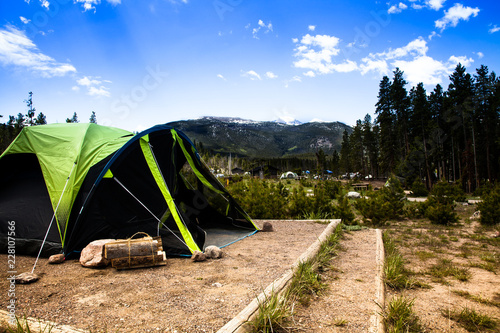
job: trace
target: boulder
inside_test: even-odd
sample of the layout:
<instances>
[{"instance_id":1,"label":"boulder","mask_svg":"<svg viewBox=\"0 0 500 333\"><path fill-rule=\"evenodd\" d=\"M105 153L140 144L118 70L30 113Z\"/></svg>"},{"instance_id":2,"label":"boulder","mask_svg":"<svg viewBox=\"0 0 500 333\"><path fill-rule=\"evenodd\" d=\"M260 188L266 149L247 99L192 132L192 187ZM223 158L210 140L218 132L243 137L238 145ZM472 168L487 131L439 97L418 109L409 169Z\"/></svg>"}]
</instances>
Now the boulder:
<instances>
[{"instance_id":1,"label":"boulder","mask_svg":"<svg viewBox=\"0 0 500 333\"><path fill-rule=\"evenodd\" d=\"M207 258L205 254L205 253L198 251L194 251L191 257L191 260L194 262L198 262L205 261Z\"/></svg>"},{"instance_id":2,"label":"boulder","mask_svg":"<svg viewBox=\"0 0 500 333\"><path fill-rule=\"evenodd\" d=\"M81 251L80 258L80 262L82 266L87 267L95 268L96 267L104 267L109 264L109 260L105 259L104 254L104 245L109 242L116 241L113 239L103 239L101 240L96 240L90 243Z\"/></svg>"},{"instance_id":3,"label":"boulder","mask_svg":"<svg viewBox=\"0 0 500 333\"><path fill-rule=\"evenodd\" d=\"M211 245L213 246L208 246L205 250L205 254L208 259L217 259L222 258L223 254L222 250L216 246Z\"/></svg>"},{"instance_id":4,"label":"boulder","mask_svg":"<svg viewBox=\"0 0 500 333\"><path fill-rule=\"evenodd\" d=\"M263 224L262 231L265 232L270 232L274 231L272 224L269 222L264 222Z\"/></svg>"},{"instance_id":5,"label":"boulder","mask_svg":"<svg viewBox=\"0 0 500 333\"><path fill-rule=\"evenodd\" d=\"M361 197L360 193L353 191L347 193L347 198L361 198Z\"/></svg>"},{"instance_id":6,"label":"boulder","mask_svg":"<svg viewBox=\"0 0 500 333\"><path fill-rule=\"evenodd\" d=\"M54 254L56 255L51 255L48 260L48 263L51 264L58 264L62 263L65 259L65 255L63 254Z\"/></svg>"},{"instance_id":7,"label":"boulder","mask_svg":"<svg viewBox=\"0 0 500 333\"><path fill-rule=\"evenodd\" d=\"M35 282L39 279L39 276L37 274L33 273L25 272L27 273L22 273L16 276L15 279L15 283L20 284L29 284Z\"/></svg>"}]
</instances>

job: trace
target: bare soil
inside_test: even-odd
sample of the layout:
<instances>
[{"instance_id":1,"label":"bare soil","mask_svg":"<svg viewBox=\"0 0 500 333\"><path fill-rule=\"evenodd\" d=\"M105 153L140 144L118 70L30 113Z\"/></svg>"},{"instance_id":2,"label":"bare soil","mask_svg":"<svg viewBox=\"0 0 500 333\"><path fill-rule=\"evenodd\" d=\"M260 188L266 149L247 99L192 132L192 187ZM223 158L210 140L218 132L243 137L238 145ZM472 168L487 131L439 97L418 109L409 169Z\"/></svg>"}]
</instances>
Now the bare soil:
<instances>
[{"instance_id":1,"label":"bare soil","mask_svg":"<svg viewBox=\"0 0 500 333\"><path fill-rule=\"evenodd\" d=\"M196 263L186 258L169 258L167 266L118 271L110 267L96 270L82 267L77 261L69 261L59 265L48 265L45 259L40 260L37 270L42 279L32 285L16 285L17 314L30 316L97 332L215 332L247 306L253 298L284 273L317 238L325 228L325 224L301 221L271 221L276 232L266 233L261 232L224 248L225 255L222 259ZM481 228L477 222L469 223L468 219L475 207L459 208L463 223L453 227L435 226L424 220L391 221L386 228L407 261L407 268L413 271L416 279L429 285L430 289L419 288L398 292L388 289L385 304L394 296L402 294L415 300L414 310L422 322L425 332L468 332L458 324L442 315L443 310L460 310L466 306L500 321L500 278L498 274L500 253L500 239L492 237L494 228ZM289 332L371 332L375 308L375 258L376 240L373 228L343 234L342 249L331 261L331 268L322 274L322 278L328 285L328 289L311 299L310 304L296 304ZM462 282L453 277L438 281L429 274L429 269L443 259L450 259L457 267L469 269L471 276L469 280ZM7 256L0 254L0 290L7 290ZM31 271L34 259L29 257L16 257L17 272ZM490 302L485 304L457 295L456 290L468 292ZM4 310L9 300L6 291L0 294L0 305ZM265 221L256 221L260 226Z\"/></svg>"},{"instance_id":2,"label":"bare soil","mask_svg":"<svg viewBox=\"0 0 500 333\"><path fill-rule=\"evenodd\" d=\"M103 269L91 269L82 267L77 260L71 260L59 265L49 265L46 259L40 259L35 272L42 276L38 282L28 285L16 285L16 312L19 317L25 315L82 329L90 329L94 332L140 332L215 332L236 315L273 281L281 276L317 238L325 228L326 224L301 221L272 221L275 232L260 232L233 244L223 249L225 256L221 259L194 263L188 258L169 258L167 266L127 270L116 270L110 267ZM8 303L7 256L2 254L0 258L0 290L5 291L0 294L1 308L5 310ZM16 268L18 273L30 271L35 258L16 256ZM256 221L261 227L263 221Z\"/></svg>"}]
</instances>

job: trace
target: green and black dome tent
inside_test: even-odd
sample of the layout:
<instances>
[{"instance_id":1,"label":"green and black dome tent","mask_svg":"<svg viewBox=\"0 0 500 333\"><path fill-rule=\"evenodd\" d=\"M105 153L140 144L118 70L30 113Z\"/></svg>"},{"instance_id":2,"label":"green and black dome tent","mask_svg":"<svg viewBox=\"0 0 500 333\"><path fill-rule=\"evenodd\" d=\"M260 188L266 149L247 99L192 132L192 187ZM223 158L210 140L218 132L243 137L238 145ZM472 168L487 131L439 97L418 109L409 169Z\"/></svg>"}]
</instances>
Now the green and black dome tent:
<instances>
[{"instance_id":1,"label":"green and black dome tent","mask_svg":"<svg viewBox=\"0 0 500 333\"><path fill-rule=\"evenodd\" d=\"M203 251L207 245L225 246L258 230L256 225L204 165L191 141L182 133L167 125L158 125L135 135L125 130L93 124L53 124L39 126L25 127L15 140L0 157L0 244L2 252L6 252L12 226L15 226L16 254L36 254L43 245L45 255L55 253L77 253L91 241L106 238L128 238L140 231L153 236L161 236L164 250L171 255L189 255L196 250Z\"/></svg>"}]
</instances>

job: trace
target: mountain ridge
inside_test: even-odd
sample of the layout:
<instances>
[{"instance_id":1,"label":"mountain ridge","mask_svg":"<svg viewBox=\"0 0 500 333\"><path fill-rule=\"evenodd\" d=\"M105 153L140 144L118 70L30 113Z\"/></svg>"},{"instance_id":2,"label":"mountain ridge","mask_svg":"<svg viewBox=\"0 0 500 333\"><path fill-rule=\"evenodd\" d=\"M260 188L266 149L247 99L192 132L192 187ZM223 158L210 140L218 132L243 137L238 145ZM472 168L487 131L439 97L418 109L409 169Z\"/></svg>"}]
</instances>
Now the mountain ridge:
<instances>
[{"instance_id":1,"label":"mountain ridge","mask_svg":"<svg viewBox=\"0 0 500 333\"><path fill-rule=\"evenodd\" d=\"M292 125L274 121L257 121L235 117L207 117L195 119L176 121L166 124L184 132L191 140L202 143L204 148L212 150L217 153L226 154L232 153L248 157L271 158L279 158L308 155L314 155L320 148L327 154L331 154L335 150L340 151L343 133L346 128L350 134L352 127L340 122L313 122L296 124Z\"/></svg>"}]
</instances>

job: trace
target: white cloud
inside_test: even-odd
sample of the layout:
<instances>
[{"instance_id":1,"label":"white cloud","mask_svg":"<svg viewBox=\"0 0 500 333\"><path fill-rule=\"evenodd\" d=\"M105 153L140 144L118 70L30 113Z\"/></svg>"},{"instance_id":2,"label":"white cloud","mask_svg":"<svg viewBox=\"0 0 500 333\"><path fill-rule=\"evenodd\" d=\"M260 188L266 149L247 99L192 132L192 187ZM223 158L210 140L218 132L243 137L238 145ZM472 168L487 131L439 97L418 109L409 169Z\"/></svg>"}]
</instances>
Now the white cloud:
<instances>
[{"instance_id":1,"label":"white cloud","mask_svg":"<svg viewBox=\"0 0 500 333\"><path fill-rule=\"evenodd\" d=\"M443 5L446 0L426 0L426 4L432 9L436 10L436 11L443 7Z\"/></svg>"},{"instance_id":2,"label":"white cloud","mask_svg":"<svg viewBox=\"0 0 500 333\"><path fill-rule=\"evenodd\" d=\"M86 76L82 78L77 80L76 81L78 85L87 86L97 85L101 83L101 81L99 80L93 79L92 77L88 77Z\"/></svg>"},{"instance_id":3,"label":"white cloud","mask_svg":"<svg viewBox=\"0 0 500 333\"><path fill-rule=\"evenodd\" d=\"M26 36L25 32L9 25L0 30L0 62L5 66L10 66L21 67L47 78L58 76L64 76L70 73L76 72L75 66L67 63L60 63L51 57L41 53L35 44Z\"/></svg>"},{"instance_id":4,"label":"white cloud","mask_svg":"<svg viewBox=\"0 0 500 333\"><path fill-rule=\"evenodd\" d=\"M273 27L271 22L270 22L267 24L265 23L261 20L259 20L258 23L258 27L252 29L252 32L253 38L258 39L259 39L258 34L261 30L264 30L265 35L266 34L273 31ZM250 24L245 27L246 28L248 29L250 26Z\"/></svg>"},{"instance_id":5,"label":"white cloud","mask_svg":"<svg viewBox=\"0 0 500 333\"><path fill-rule=\"evenodd\" d=\"M21 21L25 24L28 24L31 20L28 19L22 16L19 17Z\"/></svg>"},{"instance_id":6,"label":"white cloud","mask_svg":"<svg viewBox=\"0 0 500 333\"><path fill-rule=\"evenodd\" d=\"M87 95L94 96L110 97L110 93L108 88L101 83L112 83L108 80L102 80L98 77L96 78L89 76L84 76L84 77L76 80L76 83L80 86L86 87L87 91ZM81 87L76 86L72 87L72 91L79 91Z\"/></svg>"},{"instance_id":7,"label":"white cloud","mask_svg":"<svg viewBox=\"0 0 500 333\"><path fill-rule=\"evenodd\" d=\"M394 5L389 8L388 10L388 14L392 14L401 13L403 9L404 10L408 8L408 6L407 5L401 2L397 5Z\"/></svg>"},{"instance_id":8,"label":"white cloud","mask_svg":"<svg viewBox=\"0 0 500 333\"><path fill-rule=\"evenodd\" d=\"M268 71L267 73L266 71L266 77L270 79L274 79L279 77L278 76L272 72Z\"/></svg>"},{"instance_id":9,"label":"white cloud","mask_svg":"<svg viewBox=\"0 0 500 333\"><path fill-rule=\"evenodd\" d=\"M389 75L391 69L398 67L404 72L407 81L414 86L421 82L425 84L434 85L443 82L443 79L450 75L459 62L466 67L472 63L474 59L461 56L452 56L446 61L439 61L427 55L428 48L427 43L421 36L404 46L396 49L390 49L384 52L369 55L362 60L363 63L359 66L362 74L364 75L370 72L374 72L380 75Z\"/></svg>"},{"instance_id":10,"label":"white cloud","mask_svg":"<svg viewBox=\"0 0 500 333\"><path fill-rule=\"evenodd\" d=\"M294 66L297 68L309 69L307 76L312 76L312 72L315 74L328 74L334 72L347 72L355 70L357 67L356 63L349 60L347 60L341 63L334 63L332 58L339 54L340 50L338 46L340 41L340 39L334 36L324 35L318 35L314 36L307 34L302 37L299 43L299 39L293 39L296 45L294 57L295 56L298 60L294 62Z\"/></svg>"},{"instance_id":11,"label":"white cloud","mask_svg":"<svg viewBox=\"0 0 500 333\"><path fill-rule=\"evenodd\" d=\"M309 31L315 31L316 27L315 25L309 25L308 28Z\"/></svg>"},{"instance_id":12,"label":"white cloud","mask_svg":"<svg viewBox=\"0 0 500 333\"><path fill-rule=\"evenodd\" d=\"M432 31L432 32L428 37L429 42L431 40L432 40L433 37L438 36L440 36L434 31Z\"/></svg>"},{"instance_id":13,"label":"white cloud","mask_svg":"<svg viewBox=\"0 0 500 333\"><path fill-rule=\"evenodd\" d=\"M226 78L221 74L217 74L217 77L225 81L226 81Z\"/></svg>"},{"instance_id":14,"label":"white cloud","mask_svg":"<svg viewBox=\"0 0 500 333\"><path fill-rule=\"evenodd\" d=\"M461 4L457 3L452 7L445 11L445 16L440 19L435 21L435 27L441 29L441 32L449 26L456 27L459 21L462 20L468 21L471 16L476 17L480 10L479 8L465 7Z\"/></svg>"},{"instance_id":15,"label":"white cloud","mask_svg":"<svg viewBox=\"0 0 500 333\"><path fill-rule=\"evenodd\" d=\"M491 34L492 34L496 32L500 31L500 27L497 27L497 25L495 25L487 31Z\"/></svg>"},{"instance_id":16,"label":"white cloud","mask_svg":"<svg viewBox=\"0 0 500 333\"><path fill-rule=\"evenodd\" d=\"M314 77L317 75L312 71L309 71L302 74L305 76L312 77Z\"/></svg>"},{"instance_id":17,"label":"white cloud","mask_svg":"<svg viewBox=\"0 0 500 333\"><path fill-rule=\"evenodd\" d=\"M484 56L485 55L481 52L478 52L476 53L479 59L482 59Z\"/></svg>"},{"instance_id":18,"label":"white cloud","mask_svg":"<svg viewBox=\"0 0 500 333\"><path fill-rule=\"evenodd\" d=\"M103 86L97 87L92 86L90 87L89 88L87 94L91 96L95 96L110 97L110 93L107 88Z\"/></svg>"},{"instance_id":19,"label":"white cloud","mask_svg":"<svg viewBox=\"0 0 500 333\"><path fill-rule=\"evenodd\" d=\"M364 75L369 72L377 72L380 76L387 75L389 72L389 68L386 60L384 59L373 59L369 57L365 57L367 58L362 59L363 64L360 65L361 74Z\"/></svg>"},{"instance_id":20,"label":"white cloud","mask_svg":"<svg viewBox=\"0 0 500 333\"><path fill-rule=\"evenodd\" d=\"M247 77L251 79L252 80L261 80L261 76L259 74L252 70L242 73L243 78L244 77Z\"/></svg>"},{"instance_id":21,"label":"white cloud","mask_svg":"<svg viewBox=\"0 0 500 333\"><path fill-rule=\"evenodd\" d=\"M50 4L49 1L45 0L40 0L41 4L41 6L47 8L45 9L49 9Z\"/></svg>"},{"instance_id":22,"label":"white cloud","mask_svg":"<svg viewBox=\"0 0 500 333\"><path fill-rule=\"evenodd\" d=\"M289 87L289 83L296 82L302 82L302 80L300 76L294 76L293 78L289 80L285 80L284 83L285 81L285 88L288 88Z\"/></svg>"},{"instance_id":23,"label":"white cloud","mask_svg":"<svg viewBox=\"0 0 500 333\"><path fill-rule=\"evenodd\" d=\"M445 64L428 56L425 55L419 56L411 60L395 60L392 65L403 70L410 85L415 86L421 82L428 84L435 85L442 82L442 78L449 73Z\"/></svg>"},{"instance_id":24,"label":"white cloud","mask_svg":"<svg viewBox=\"0 0 500 333\"><path fill-rule=\"evenodd\" d=\"M93 9L95 13L96 9L95 5L96 6L101 4L101 0L73 0L75 4L76 3L82 3L83 9L84 7L84 12L88 11ZM116 5L121 4L121 0L105 0L109 3L116 6ZM188 2L184 0L181 2L186 3Z\"/></svg>"}]
</instances>

